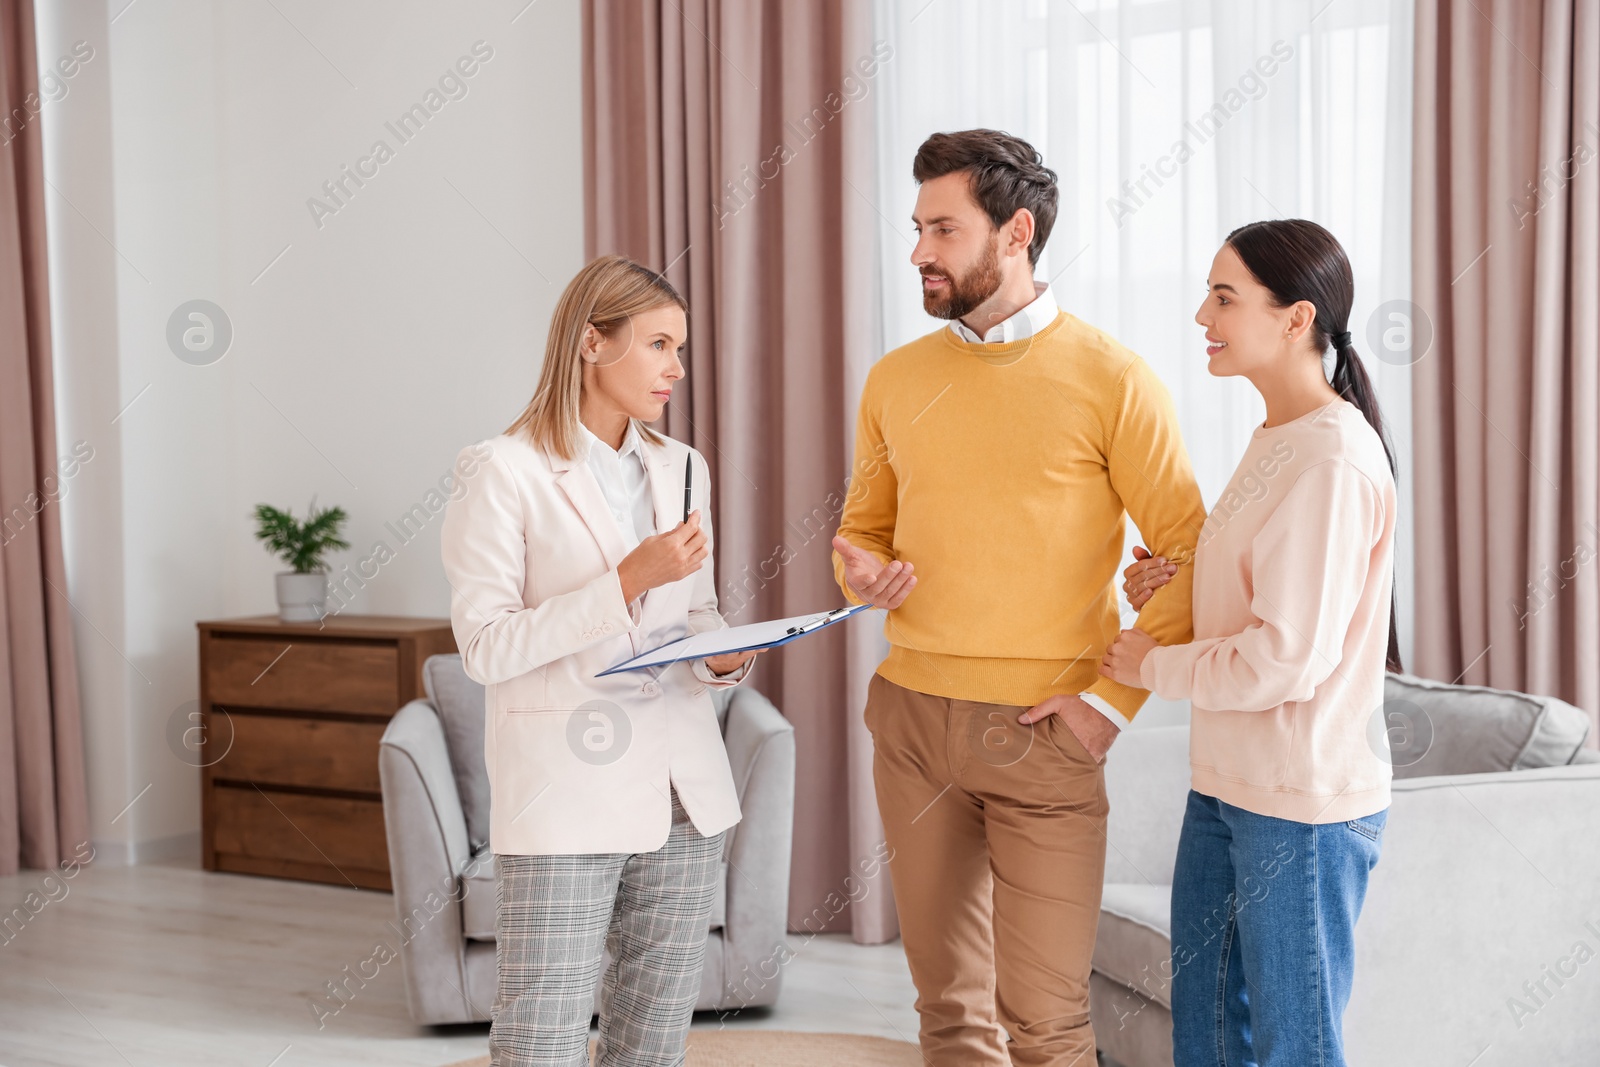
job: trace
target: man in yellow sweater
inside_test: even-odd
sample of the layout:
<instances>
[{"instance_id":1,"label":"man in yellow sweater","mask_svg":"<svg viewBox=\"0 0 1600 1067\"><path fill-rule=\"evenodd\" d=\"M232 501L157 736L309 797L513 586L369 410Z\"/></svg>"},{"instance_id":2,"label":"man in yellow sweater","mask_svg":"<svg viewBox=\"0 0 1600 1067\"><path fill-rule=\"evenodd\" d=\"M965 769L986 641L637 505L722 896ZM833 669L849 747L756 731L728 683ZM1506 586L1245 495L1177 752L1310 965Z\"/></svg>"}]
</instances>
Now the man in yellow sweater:
<instances>
[{"instance_id":1,"label":"man in yellow sweater","mask_svg":"<svg viewBox=\"0 0 1600 1067\"><path fill-rule=\"evenodd\" d=\"M1049 287L1032 278L1057 210L1055 177L1029 143L993 130L971 130L930 136L916 155L915 265L921 273L925 309L950 325L887 354L871 369L860 400L854 478L834 546L835 574L850 601L884 607L890 652L871 681L865 719L874 739L876 794L885 826L903 941L918 994L922 1053L932 1067L1095 1064L1087 987L1105 863L1104 753L1149 694L1099 675L1099 659L1120 631L1115 584L1128 515L1173 575L1168 594L1145 605L1136 626L1164 644L1190 641L1190 562L1206 516L1168 392L1141 358L1058 307Z\"/></svg>"}]
</instances>

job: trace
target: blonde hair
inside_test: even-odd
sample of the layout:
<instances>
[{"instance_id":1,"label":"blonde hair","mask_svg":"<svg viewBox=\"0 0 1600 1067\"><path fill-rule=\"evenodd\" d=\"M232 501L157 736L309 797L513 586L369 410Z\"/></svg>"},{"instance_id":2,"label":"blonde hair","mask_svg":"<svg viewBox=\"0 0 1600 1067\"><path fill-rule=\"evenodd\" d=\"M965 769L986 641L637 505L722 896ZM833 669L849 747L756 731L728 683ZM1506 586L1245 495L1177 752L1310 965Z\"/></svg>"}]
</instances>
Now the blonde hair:
<instances>
[{"instance_id":1,"label":"blonde hair","mask_svg":"<svg viewBox=\"0 0 1600 1067\"><path fill-rule=\"evenodd\" d=\"M503 432L508 436L524 434L538 447L569 460L577 454L579 415L583 384L581 345L585 325L591 324L609 339L636 314L673 304L687 312L687 303L663 275L621 255L608 255L594 259L579 271L562 293L552 315L543 364L534 395L517 419ZM659 445L663 438L636 418L632 422L642 439Z\"/></svg>"}]
</instances>

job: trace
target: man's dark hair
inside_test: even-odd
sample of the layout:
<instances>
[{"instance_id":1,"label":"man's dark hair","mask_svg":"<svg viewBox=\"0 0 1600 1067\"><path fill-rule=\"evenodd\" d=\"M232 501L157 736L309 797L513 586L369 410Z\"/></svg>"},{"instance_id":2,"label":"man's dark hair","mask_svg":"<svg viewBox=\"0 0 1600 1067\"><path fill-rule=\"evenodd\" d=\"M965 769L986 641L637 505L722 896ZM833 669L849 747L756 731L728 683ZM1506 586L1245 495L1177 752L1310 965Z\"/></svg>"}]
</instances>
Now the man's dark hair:
<instances>
[{"instance_id":1,"label":"man's dark hair","mask_svg":"<svg viewBox=\"0 0 1600 1067\"><path fill-rule=\"evenodd\" d=\"M1055 172L1043 164L1041 155L1025 140L994 129L976 129L933 134L920 146L913 163L913 176L917 183L961 171L969 172L971 193L996 227L1003 225L1018 209L1027 208L1034 216L1035 230L1028 251L1031 266L1036 264L1055 221L1058 197Z\"/></svg>"}]
</instances>

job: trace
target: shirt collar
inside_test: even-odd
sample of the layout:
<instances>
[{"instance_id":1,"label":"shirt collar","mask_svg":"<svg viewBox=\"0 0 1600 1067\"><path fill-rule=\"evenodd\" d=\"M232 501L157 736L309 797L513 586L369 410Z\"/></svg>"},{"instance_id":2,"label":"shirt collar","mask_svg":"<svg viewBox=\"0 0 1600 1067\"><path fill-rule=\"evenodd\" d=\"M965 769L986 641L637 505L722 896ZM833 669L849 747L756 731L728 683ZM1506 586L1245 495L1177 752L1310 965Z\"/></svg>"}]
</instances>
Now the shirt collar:
<instances>
[{"instance_id":1,"label":"shirt collar","mask_svg":"<svg viewBox=\"0 0 1600 1067\"><path fill-rule=\"evenodd\" d=\"M630 418L621 446L613 451L608 444L600 439L580 421L578 425L580 438L584 451L583 460L587 461L596 445L604 449L602 455L609 454L619 458L630 453L636 453L642 463L644 458L642 441L637 431L637 423Z\"/></svg>"},{"instance_id":2,"label":"shirt collar","mask_svg":"<svg viewBox=\"0 0 1600 1067\"><path fill-rule=\"evenodd\" d=\"M959 319L951 320L950 329L962 340L969 343L1006 343L1023 340L1045 328L1056 318L1060 309L1049 283L1034 281L1035 299L1002 322L990 328L982 339Z\"/></svg>"}]
</instances>

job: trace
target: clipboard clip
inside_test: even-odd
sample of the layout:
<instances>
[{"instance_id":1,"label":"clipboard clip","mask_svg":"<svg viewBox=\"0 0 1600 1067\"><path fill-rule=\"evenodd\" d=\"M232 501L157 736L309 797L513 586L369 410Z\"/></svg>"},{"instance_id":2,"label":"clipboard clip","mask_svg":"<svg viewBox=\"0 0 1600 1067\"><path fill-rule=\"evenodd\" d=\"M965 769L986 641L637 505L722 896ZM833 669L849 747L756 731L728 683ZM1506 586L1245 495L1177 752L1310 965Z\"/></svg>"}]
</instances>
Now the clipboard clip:
<instances>
[{"instance_id":1,"label":"clipboard clip","mask_svg":"<svg viewBox=\"0 0 1600 1067\"><path fill-rule=\"evenodd\" d=\"M789 636L807 633L820 628L849 614L853 609L848 606L827 613L815 619L801 625L788 628L785 635Z\"/></svg>"}]
</instances>

